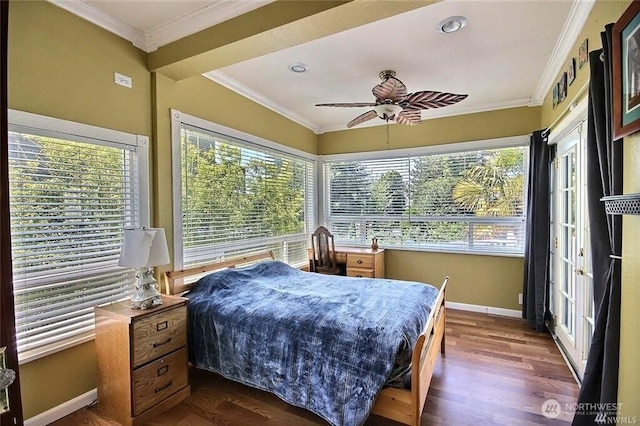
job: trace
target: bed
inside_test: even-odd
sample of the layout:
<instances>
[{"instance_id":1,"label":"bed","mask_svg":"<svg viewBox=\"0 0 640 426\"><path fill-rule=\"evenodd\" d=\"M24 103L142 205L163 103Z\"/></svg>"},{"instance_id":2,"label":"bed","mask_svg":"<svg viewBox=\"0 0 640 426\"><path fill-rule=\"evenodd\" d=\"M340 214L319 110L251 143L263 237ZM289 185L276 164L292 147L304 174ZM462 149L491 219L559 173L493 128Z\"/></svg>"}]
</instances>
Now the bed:
<instances>
[{"instance_id":1,"label":"bed","mask_svg":"<svg viewBox=\"0 0 640 426\"><path fill-rule=\"evenodd\" d=\"M311 410L333 425L361 425L371 413L409 425L418 425L439 351L445 353L445 294L448 277L439 290L425 284L391 280L338 277L304 272L274 260L272 252L223 261L185 270L166 273L166 293L189 297L189 339L190 361L195 367L215 372L225 377L275 394L287 402ZM215 271L192 284L183 284L184 278Z\"/></svg>"}]
</instances>

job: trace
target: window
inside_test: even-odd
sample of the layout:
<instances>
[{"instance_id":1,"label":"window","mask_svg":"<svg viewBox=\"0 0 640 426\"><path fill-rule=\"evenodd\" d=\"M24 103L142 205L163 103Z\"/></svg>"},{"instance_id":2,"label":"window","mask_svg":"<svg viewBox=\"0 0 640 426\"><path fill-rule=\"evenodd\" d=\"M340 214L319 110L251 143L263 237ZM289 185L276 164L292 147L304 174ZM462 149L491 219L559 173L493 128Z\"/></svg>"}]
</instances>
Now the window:
<instances>
[{"instance_id":1,"label":"window","mask_svg":"<svg viewBox=\"0 0 640 426\"><path fill-rule=\"evenodd\" d=\"M368 244L374 236L384 247L443 250L482 253L501 253L522 254L524 250L524 181L527 150L522 146L526 141L522 138L510 138L505 141L494 141L490 144L459 143L454 145L390 152L326 156L323 161L324 187L324 219L340 244Z\"/></svg>"},{"instance_id":2,"label":"window","mask_svg":"<svg viewBox=\"0 0 640 426\"><path fill-rule=\"evenodd\" d=\"M117 266L124 226L139 226L148 220L148 193L147 138L17 111L9 111L9 174L14 293L18 350L22 361L92 338L94 324L93 305L125 298L132 287L134 272Z\"/></svg>"},{"instance_id":3,"label":"window","mask_svg":"<svg viewBox=\"0 0 640 426\"><path fill-rule=\"evenodd\" d=\"M291 264L306 263L310 233L316 228L316 177L315 156L308 154L174 111L173 115L174 147L174 176L180 177L174 184L174 217L176 268L183 268L238 255L273 250L277 258Z\"/></svg>"}]
</instances>

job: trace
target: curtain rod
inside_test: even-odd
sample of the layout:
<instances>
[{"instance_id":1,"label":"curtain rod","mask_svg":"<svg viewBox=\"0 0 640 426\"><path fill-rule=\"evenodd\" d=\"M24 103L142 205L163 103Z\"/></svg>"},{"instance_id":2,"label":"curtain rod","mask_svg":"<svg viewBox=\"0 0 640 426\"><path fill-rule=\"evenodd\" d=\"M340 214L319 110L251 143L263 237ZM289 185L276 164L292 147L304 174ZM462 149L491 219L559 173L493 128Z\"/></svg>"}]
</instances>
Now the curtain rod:
<instances>
[{"instance_id":1,"label":"curtain rod","mask_svg":"<svg viewBox=\"0 0 640 426\"><path fill-rule=\"evenodd\" d=\"M575 106L582 97L587 91L589 86L589 81L587 81L579 90L572 100L569 104L569 108L565 109L547 128L551 130L558 124L558 122L562 120L568 112L572 111Z\"/></svg>"}]
</instances>

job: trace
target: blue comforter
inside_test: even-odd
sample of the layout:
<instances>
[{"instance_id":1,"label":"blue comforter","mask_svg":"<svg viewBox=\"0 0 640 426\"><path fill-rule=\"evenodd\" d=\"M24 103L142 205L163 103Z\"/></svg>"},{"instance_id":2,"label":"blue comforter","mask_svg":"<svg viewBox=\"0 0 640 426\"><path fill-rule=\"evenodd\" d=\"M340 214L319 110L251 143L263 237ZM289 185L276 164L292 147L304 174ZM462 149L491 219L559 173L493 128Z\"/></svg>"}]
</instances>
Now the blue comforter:
<instances>
[{"instance_id":1,"label":"blue comforter","mask_svg":"<svg viewBox=\"0 0 640 426\"><path fill-rule=\"evenodd\" d=\"M198 368L209 370L245 384L274 393L289 403L312 411L334 425L361 425L369 415L377 395L394 371L394 363L403 358L410 360L412 348L425 323L437 295L437 289L425 284L394 280L339 277L303 272L278 261L270 261L243 268L225 270L203 277L188 295L190 361Z\"/></svg>"}]
</instances>

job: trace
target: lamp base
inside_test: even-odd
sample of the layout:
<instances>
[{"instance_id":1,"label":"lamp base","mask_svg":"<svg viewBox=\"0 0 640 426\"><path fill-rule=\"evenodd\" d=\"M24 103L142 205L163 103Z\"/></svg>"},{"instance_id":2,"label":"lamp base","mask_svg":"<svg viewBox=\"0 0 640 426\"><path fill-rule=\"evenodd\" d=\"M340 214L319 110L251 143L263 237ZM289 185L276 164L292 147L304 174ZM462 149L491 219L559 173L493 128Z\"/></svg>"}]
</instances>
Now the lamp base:
<instances>
[{"instance_id":1,"label":"lamp base","mask_svg":"<svg viewBox=\"0 0 640 426\"><path fill-rule=\"evenodd\" d=\"M151 272L151 268L138 268L136 271L135 291L131 298L131 309L148 309L157 306L162 305L162 298L158 288L157 283Z\"/></svg>"}]
</instances>

